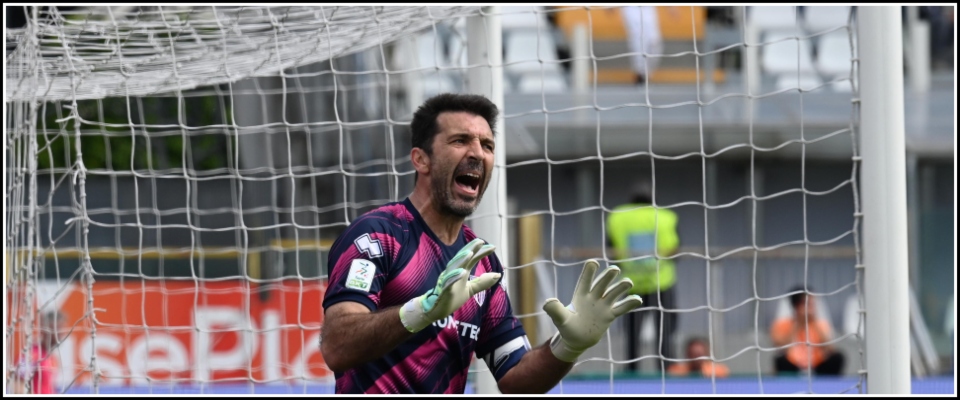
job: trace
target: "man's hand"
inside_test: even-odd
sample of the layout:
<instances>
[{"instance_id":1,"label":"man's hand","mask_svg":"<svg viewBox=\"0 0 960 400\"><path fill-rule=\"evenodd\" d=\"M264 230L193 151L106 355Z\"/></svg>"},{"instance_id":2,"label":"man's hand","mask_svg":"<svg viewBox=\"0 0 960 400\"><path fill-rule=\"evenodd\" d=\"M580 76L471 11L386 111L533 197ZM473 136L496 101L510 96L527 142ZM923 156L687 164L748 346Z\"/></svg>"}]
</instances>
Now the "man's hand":
<instances>
[{"instance_id":1,"label":"man's hand","mask_svg":"<svg viewBox=\"0 0 960 400\"><path fill-rule=\"evenodd\" d=\"M574 362L584 351L597 344L614 319L640 306L643 302L638 295L630 295L621 300L617 301L620 296L626 293L632 288L633 284L630 280L625 278L611 286L610 283L614 281L620 273L619 267L611 266L603 271L597 279L593 279L600 265L594 260L587 260L574 292L571 304L565 307L555 298L548 299L542 307L552 319L559 331L550 341L551 350L554 356L565 362Z\"/></svg>"},{"instance_id":2,"label":"man's hand","mask_svg":"<svg viewBox=\"0 0 960 400\"><path fill-rule=\"evenodd\" d=\"M400 320L409 332L417 332L428 326L435 321L447 317L459 308L474 295L493 286L501 276L499 273L485 273L471 281L467 279L471 270L485 257L493 252L495 248L493 245L485 245L481 239L474 239L460 250L448 264L446 269L440 276L435 287L426 293L405 303L400 309Z\"/></svg>"}]
</instances>

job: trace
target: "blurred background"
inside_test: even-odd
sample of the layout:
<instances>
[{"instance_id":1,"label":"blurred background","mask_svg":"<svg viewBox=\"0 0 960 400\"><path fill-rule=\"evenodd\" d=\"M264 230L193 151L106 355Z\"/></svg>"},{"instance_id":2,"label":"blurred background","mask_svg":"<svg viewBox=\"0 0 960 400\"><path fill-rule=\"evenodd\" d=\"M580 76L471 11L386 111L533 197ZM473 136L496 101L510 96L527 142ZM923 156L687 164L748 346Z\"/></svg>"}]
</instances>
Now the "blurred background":
<instances>
[{"instance_id":1,"label":"blurred background","mask_svg":"<svg viewBox=\"0 0 960 400\"><path fill-rule=\"evenodd\" d=\"M817 296L847 360L843 375L854 376L860 368L855 234L854 151L858 135L855 105L856 72L852 67L856 14L852 7L778 7L654 6L660 41L645 71L641 82L631 61L630 29L620 7L502 7L506 171L514 309L521 314L536 312L546 296L567 301L585 258L614 258L605 246L604 220L613 208L629 201L630 189L641 180L654 181L655 203L677 212L681 254L677 259L675 355L690 336L709 337L714 354L736 375L772 374L774 352L749 347L770 348L769 326L787 310L788 289L806 283ZM432 94L464 91L468 70L465 19L438 20L428 29L374 48L285 71L284 77L257 78L165 95L77 101L84 138L73 137L74 122L58 122L66 113L63 103L48 103L42 108L38 188L40 247L49 249L37 274L41 295L58 299L66 282L76 282L82 271L78 248L88 240L96 282L231 280L259 282L255 295L267 302L294 290L274 282L324 282L328 246L353 218L386 202L402 200L413 188L408 125L413 109ZM915 376L952 374L954 348L955 94L954 6L903 6L910 287L916 301L916 345ZM75 183L65 178L76 158L78 139L86 168L86 212L94 222L85 237L68 220L76 216ZM618 320L605 340L586 356L614 359L615 372L623 371L625 329ZM536 341L546 340L552 327L543 315L523 319ZM652 356L657 329L650 324L641 331L644 355ZM23 7L7 7L7 29L24 27ZM609 362L585 362L574 373L609 374ZM656 373L657 357L645 357L640 372ZM90 14L84 7L58 7L65 16ZM134 13L150 7L128 7L115 13ZM127 125L142 123L156 128L132 130ZM570 59L590 55L587 64Z\"/></svg>"}]
</instances>

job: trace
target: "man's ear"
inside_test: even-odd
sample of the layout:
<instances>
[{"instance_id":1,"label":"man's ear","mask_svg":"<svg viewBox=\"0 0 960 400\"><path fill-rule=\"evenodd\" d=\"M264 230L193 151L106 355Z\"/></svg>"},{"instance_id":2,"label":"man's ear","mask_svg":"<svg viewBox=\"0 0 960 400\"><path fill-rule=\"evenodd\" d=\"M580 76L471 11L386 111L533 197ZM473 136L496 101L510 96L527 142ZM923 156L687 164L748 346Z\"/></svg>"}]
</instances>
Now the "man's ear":
<instances>
[{"instance_id":1,"label":"man's ear","mask_svg":"<svg viewBox=\"0 0 960 400\"><path fill-rule=\"evenodd\" d=\"M423 149L414 147L411 151L411 161L417 173L422 174L428 174L430 170L430 158Z\"/></svg>"}]
</instances>

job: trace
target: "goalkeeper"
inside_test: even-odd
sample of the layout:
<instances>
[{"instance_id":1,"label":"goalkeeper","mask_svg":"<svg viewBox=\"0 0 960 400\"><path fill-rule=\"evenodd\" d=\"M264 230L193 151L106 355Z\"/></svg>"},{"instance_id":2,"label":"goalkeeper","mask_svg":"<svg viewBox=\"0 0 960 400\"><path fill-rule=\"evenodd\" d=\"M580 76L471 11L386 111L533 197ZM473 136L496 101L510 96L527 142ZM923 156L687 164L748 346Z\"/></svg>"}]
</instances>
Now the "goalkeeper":
<instances>
[{"instance_id":1,"label":"goalkeeper","mask_svg":"<svg viewBox=\"0 0 960 400\"><path fill-rule=\"evenodd\" d=\"M357 218L332 245L328 263L329 285L323 300L324 318L320 347L323 358L336 377L335 393L464 393L473 353L486 361L502 393L546 393L568 373L580 354L598 342L615 318L641 305L637 295L619 299L633 287L631 281L618 278L619 270L613 266L598 273L598 262L587 261L569 306L564 307L557 299L549 299L543 306L559 331L548 343L532 349L519 321L514 316L501 281L503 268L493 249L462 222L477 208L494 168L494 126L499 111L488 99L475 95L441 94L425 101L413 117L411 161L416 172L413 193L403 201L384 205Z\"/></svg>"}]
</instances>

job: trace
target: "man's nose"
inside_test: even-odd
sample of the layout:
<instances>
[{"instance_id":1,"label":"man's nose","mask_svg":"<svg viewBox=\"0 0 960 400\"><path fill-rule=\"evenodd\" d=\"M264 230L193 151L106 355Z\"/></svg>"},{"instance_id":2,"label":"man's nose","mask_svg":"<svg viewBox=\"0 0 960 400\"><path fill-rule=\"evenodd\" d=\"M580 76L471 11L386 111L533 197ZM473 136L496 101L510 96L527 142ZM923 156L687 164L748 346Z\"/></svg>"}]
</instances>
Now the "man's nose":
<instances>
[{"instance_id":1,"label":"man's nose","mask_svg":"<svg viewBox=\"0 0 960 400\"><path fill-rule=\"evenodd\" d=\"M468 152L468 156L479 159L482 159L483 150L481 145L480 140L471 140L468 147L469 151Z\"/></svg>"}]
</instances>

